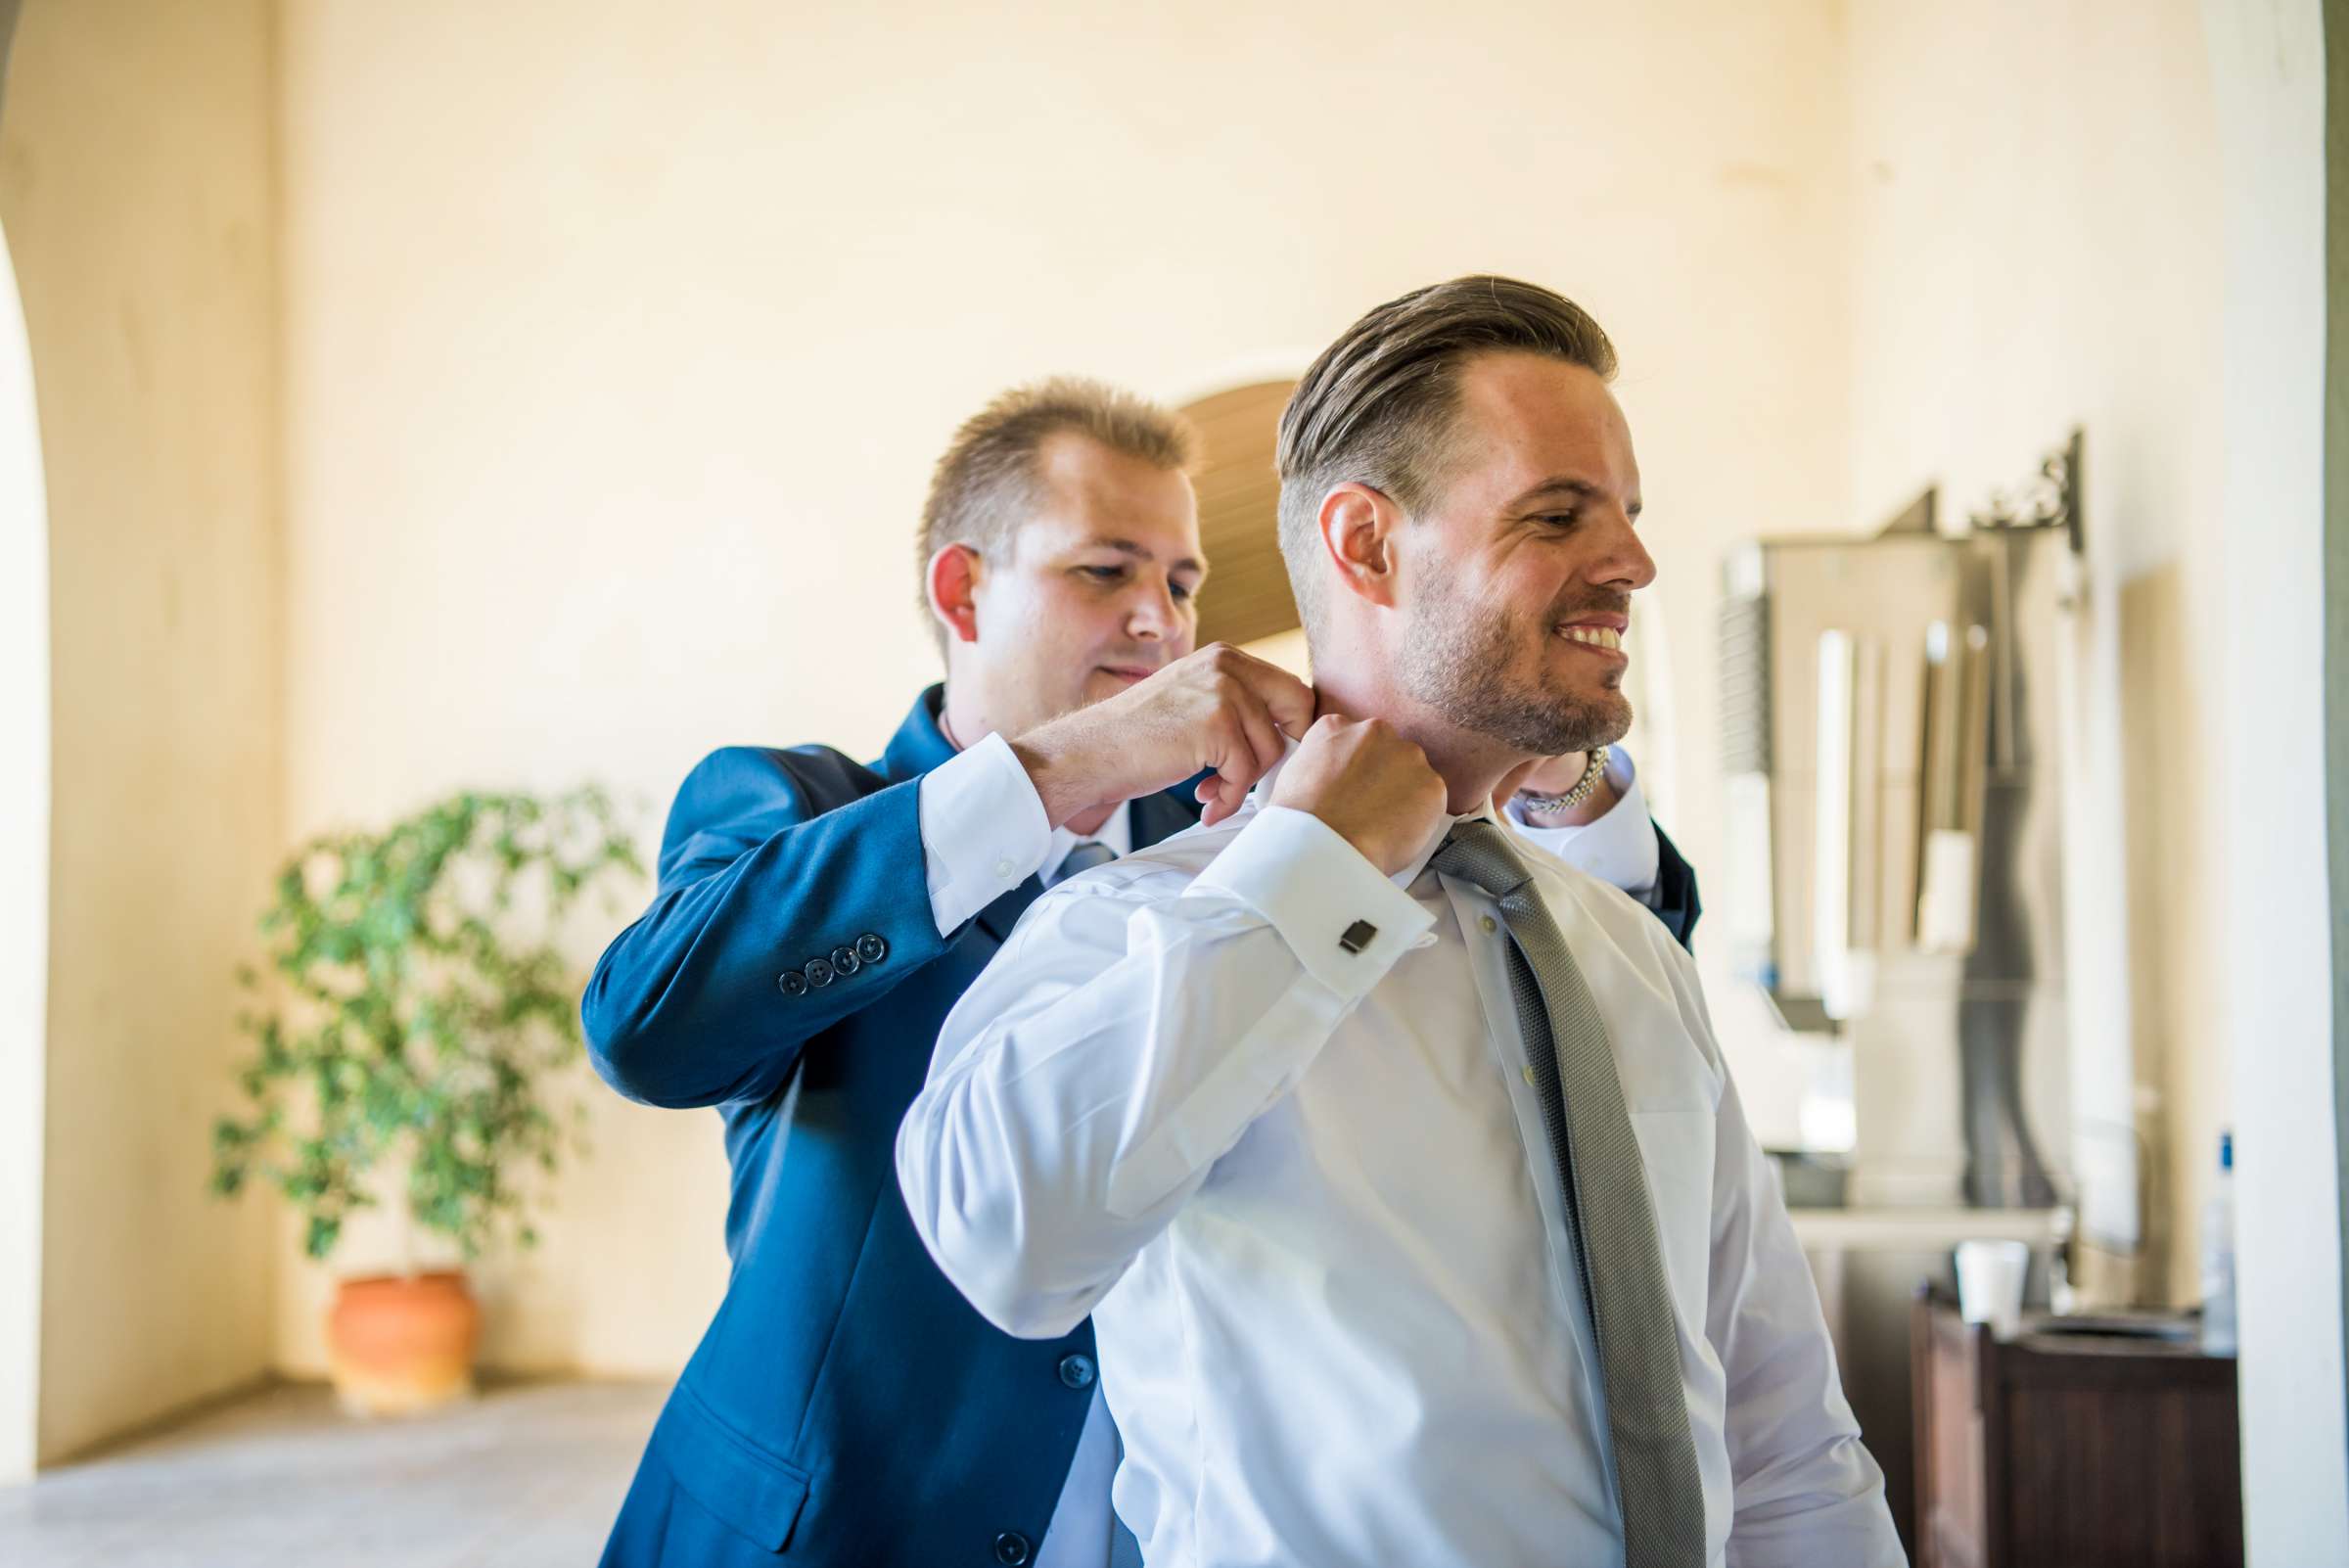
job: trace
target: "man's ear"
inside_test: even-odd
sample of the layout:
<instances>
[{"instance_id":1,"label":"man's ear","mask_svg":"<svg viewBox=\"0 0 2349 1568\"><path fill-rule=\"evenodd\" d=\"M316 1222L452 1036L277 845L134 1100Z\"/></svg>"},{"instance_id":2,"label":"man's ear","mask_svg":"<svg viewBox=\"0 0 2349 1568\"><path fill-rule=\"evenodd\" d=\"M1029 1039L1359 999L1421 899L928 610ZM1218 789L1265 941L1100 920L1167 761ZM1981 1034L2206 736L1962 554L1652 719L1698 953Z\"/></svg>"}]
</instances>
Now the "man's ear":
<instances>
[{"instance_id":1,"label":"man's ear","mask_svg":"<svg viewBox=\"0 0 2349 1568\"><path fill-rule=\"evenodd\" d=\"M1324 495L1316 519L1328 568L1342 588L1382 608L1395 607L1397 560L1394 541L1403 521L1400 508L1384 492L1354 481L1337 484Z\"/></svg>"},{"instance_id":2,"label":"man's ear","mask_svg":"<svg viewBox=\"0 0 2349 1568\"><path fill-rule=\"evenodd\" d=\"M983 567L978 551L963 542L942 546L929 561L926 582L929 605L934 616L944 625L951 641L977 642L979 633L975 597Z\"/></svg>"}]
</instances>

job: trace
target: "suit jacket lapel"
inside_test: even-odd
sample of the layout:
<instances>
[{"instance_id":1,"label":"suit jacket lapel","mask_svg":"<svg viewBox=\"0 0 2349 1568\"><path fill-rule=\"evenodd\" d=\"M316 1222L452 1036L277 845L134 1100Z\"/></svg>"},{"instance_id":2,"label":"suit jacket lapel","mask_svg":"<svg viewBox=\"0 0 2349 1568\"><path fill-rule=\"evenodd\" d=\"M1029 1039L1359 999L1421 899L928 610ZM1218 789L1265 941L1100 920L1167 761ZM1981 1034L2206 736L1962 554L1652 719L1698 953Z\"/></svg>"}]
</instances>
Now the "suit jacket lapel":
<instances>
[{"instance_id":1,"label":"suit jacket lapel","mask_svg":"<svg viewBox=\"0 0 2349 1568\"><path fill-rule=\"evenodd\" d=\"M1032 875L1021 884L1003 895L981 910L975 918L976 924L990 935L998 945L1007 941L1022 913L1043 892L1038 876Z\"/></svg>"},{"instance_id":2,"label":"suit jacket lapel","mask_svg":"<svg viewBox=\"0 0 2349 1568\"><path fill-rule=\"evenodd\" d=\"M1136 850L1152 846L1196 824L1200 817L1196 807L1186 807L1180 795L1169 790L1139 798L1130 803L1129 815L1132 845ZM1187 783L1175 788L1187 792L1193 784Z\"/></svg>"},{"instance_id":3,"label":"suit jacket lapel","mask_svg":"<svg viewBox=\"0 0 2349 1568\"><path fill-rule=\"evenodd\" d=\"M894 782L914 778L944 763L955 755L953 746L945 737L938 717L944 687L933 684L918 696L904 719L895 734L875 769Z\"/></svg>"}]
</instances>

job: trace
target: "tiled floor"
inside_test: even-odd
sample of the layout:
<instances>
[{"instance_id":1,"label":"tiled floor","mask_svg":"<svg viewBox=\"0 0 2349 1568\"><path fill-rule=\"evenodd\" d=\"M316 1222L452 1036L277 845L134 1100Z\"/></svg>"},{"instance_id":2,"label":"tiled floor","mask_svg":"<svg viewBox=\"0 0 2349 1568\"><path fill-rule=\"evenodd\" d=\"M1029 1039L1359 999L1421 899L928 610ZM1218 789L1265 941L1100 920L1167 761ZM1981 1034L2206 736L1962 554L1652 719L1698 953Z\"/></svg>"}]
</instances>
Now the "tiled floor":
<instances>
[{"instance_id":1,"label":"tiled floor","mask_svg":"<svg viewBox=\"0 0 2349 1568\"><path fill-rule=\"evenodd\" d=\"M49 1471L29 1486L0 1488L0 1563L10 1568L253 1568L282 1564L317 1568L589 1568L595 1561L667 1389L639 1384L552 1383L506 1386L447 1413L418 1421L360 1423L342 1418L325 1390L302 1385L271 1389L89 1461Z\"/></svg>"}]
</instances>

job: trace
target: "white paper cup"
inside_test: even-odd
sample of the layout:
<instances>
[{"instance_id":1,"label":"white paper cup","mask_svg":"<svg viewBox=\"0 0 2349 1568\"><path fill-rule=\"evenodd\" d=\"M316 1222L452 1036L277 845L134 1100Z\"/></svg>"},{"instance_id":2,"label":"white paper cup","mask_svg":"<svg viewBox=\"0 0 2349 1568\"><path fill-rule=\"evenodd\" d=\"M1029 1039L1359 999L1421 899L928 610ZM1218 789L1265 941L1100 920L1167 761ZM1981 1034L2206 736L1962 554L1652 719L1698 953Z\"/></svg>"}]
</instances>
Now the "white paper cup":
<instances>
[{"instance_id":1,"label":"white paper cup","mask_svg":"<svg viewBox=\"0 0 2349 1568\"><path fill-rule=\"evenodd\" d=\"M2013 1338L2019 1330L2022 1301L2030 1252L2025 1243L2014 1240L1967 1240L1956 1246L1956 1261L1961 1319L1967 1323L1988 1323L1994 1336L2002 1340Z\"/></svg>"}]
</instances>

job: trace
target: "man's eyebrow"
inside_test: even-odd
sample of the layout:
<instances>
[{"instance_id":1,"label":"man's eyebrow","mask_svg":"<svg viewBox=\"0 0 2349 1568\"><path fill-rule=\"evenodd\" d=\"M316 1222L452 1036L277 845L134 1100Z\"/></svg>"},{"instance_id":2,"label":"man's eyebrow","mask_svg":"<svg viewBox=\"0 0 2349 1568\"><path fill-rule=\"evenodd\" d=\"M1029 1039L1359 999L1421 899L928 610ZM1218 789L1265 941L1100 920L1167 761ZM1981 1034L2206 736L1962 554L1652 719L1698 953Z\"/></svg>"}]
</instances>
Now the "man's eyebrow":
<instances>
[{"instance_id":1,"label":"man's eyebrow","mask_svg":"<svg viewBox=\"0 0 2349 1568\"><path fill-rule=\"evenodd\" d=\"M1547 497L1563 495L1585 500L1603 492L1600 486L1589 481L1569 476L1551 476L1534 484L1507 503L1510 510L1526 507ZM1627 514L1635 518L1641 512L1643 503L1634 498L1626 507Z\"/></svg>"},{"instance_id":2,"label":"man's eyebrow","mask_svg":"<svg viewBox=\"0 0 2349 1568\"><path fill-rule=\"evenodd\" d=\"M1111 549L1127 556L1145 561L1155 559L1152 551L1137 541L1119 538L1096 538L1087 541L1087 547ZM1173 572L1187 570L1204 575L1206 569L1203 563L1194 558L1184 557L1172 563L1169 570Z\"/></svg>"}]
</instances>

